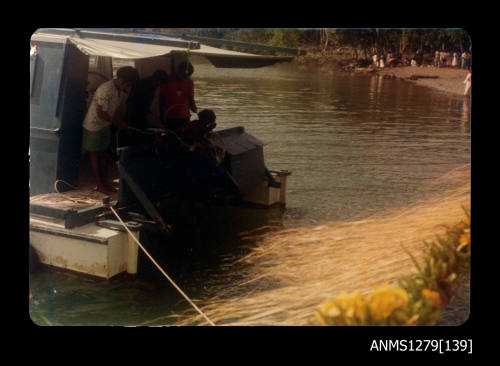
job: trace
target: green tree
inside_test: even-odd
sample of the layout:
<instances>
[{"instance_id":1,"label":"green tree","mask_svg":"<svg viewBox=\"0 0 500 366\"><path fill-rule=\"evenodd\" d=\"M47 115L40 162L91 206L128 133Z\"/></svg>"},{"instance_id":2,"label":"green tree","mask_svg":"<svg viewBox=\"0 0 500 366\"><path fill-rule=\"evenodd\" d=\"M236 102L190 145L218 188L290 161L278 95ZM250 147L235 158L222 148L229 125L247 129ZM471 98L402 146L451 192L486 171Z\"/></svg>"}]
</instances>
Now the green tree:
<instances>
[{"instance_id":1,"label":"green tree","mask_svg":"<svg viewBox=\"0 0 500 366\"><path fill-rule=\"evenodd\" d=\"M271 45L285 47L296 47L298 43L300 37L299 36L300 31L295 29L270 29L271 34L271 38L269 42Z\"/></svg>"}]
</instances>

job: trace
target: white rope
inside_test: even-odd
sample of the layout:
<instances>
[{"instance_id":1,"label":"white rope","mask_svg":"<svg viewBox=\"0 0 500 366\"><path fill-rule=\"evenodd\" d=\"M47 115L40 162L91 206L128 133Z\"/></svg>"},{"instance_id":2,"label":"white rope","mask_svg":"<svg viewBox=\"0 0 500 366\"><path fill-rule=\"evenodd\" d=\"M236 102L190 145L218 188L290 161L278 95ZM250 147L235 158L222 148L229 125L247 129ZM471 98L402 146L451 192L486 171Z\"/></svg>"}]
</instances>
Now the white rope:
<instances>
[{"instance_id":1,"label":"white rope","mask_svg":"<svg viewBox=\"0 0 500 366\"><path fill-rule=\"evenodd\" d=\"M78 197L72 197L66 194L61 193L58 189L57 186L58 183L63 183L74 189L75 190L79 189L77 187L63 180L56 180L54 183L54 189L60 198L64 198L68 201L79 204L84 204L90 206L96 205L96 204L100 203L101 199L95 199L87 197L80 198ZM38 200L35 195L35 200L30 198L30 202L35 202L33 201ZM47 203L49 202L44 202Z\"/></svg>"},{"instance_id":2,"label":"white rope","mask_svg":"<svg viewBox=\"0 0 500 366\"><path fill-rule=\"evenodd\" d=\"M54 183L54 190L58 193L60 193L57 187L57 185L60 181L61 182L65 184L74 189L76 189L78 188L74 186L63 180L56 180Z\"/></svg>"},{"instance_id":3,"label":"white rope","mask_svg":"<svg viewBox=\"0 0 500 366\"><path fill-rule=\"evenodd\" d=\"M109 206L110 209L131 236L136 243L144 252L153 263L160 271L178 291L205 319L210 325L215 326L215 324L195 305L189 298L175 283L159 265L152 257L142 245L135 237L128 228L113 208Z\"/></svg>"}]
</instances>

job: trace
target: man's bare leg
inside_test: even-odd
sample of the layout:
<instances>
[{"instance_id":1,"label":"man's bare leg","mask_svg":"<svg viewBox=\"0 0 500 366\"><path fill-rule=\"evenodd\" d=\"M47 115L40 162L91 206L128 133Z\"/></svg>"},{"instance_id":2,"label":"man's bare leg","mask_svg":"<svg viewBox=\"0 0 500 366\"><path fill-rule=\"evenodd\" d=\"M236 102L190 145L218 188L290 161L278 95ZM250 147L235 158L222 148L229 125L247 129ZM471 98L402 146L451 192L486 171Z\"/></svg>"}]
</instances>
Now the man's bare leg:
<instances>
[{"instance_id":1,"label":"man's bare leg","mask_svg":"<svg viewBox=\"0 0 500 366\"><path fill-rule=\"evenodd\" d=\"M113 192L117 192L118 190L113 184L113 169L112 164L114 163L109 154L105 152L104 151L101 155L101 163L102 171L101 175L103 184L109 191Z\"/></svg>"},{"instance_id":2,"label":"man's bare leg","mask_svg":"<svg viewBox=\"0 0 500 366\"><path fill-rule=\"evenodd\" d=\"M102 171L102 165L101 156L102 152L93 151L89 152L90 159L90 163L93 175L97 186L97 190L103 193L107 194L111 194L113 192L103 183L102 176L103 178Z\"/></svg>"}]
</instances>

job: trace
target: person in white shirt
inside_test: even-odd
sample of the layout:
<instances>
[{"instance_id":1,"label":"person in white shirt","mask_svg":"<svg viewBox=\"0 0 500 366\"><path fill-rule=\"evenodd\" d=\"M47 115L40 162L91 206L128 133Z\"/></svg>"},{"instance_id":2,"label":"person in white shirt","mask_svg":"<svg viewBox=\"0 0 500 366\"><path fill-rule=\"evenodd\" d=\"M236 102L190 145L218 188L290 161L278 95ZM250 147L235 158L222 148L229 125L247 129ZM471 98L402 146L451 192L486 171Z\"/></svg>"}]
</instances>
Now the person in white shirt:
<instances>
[{"instance_id":1,"label":"person in white shirt","mask_svg":"<svg viewBox=\"0 0 500 366\"><path fill-rule=\"evenodd\" d=\"M384 55L381 55L380 58L379 62L379 66L380 68L384 68Z\"/></svg>"},{"instance_id":2,"label":"person in white shirt","mask_svg":"<svg viewBox=\"0 0 500 366\"><path fill-rule=\"evenodd\" d=\"M453 52L452 65L452 67L456 67L458 64L458 56L457 52Z\"/></svg>"},{"instance_id":3,"label":"person in white shirt","mask_svg":"<svg viewBox=\"0 0 500 366\"><path fill-rule=\"evenodd\" d=\"M107 150L110 144L111 132L110 126L113 124L120 129L130 129L130 126L121 120L116 119L114 115L120 105L123 95L133 82L137 81L139 78L137 70L132 67L128 66L117 69L116 78L103 83L97 88L83 122L83 130L82 143L83 149L89 152L91 168L97 185L97 190L106 194L110 194L117 190L111 184L107 182L108 173L106 167L107 155Z\"/></svg>"}]
</instances>

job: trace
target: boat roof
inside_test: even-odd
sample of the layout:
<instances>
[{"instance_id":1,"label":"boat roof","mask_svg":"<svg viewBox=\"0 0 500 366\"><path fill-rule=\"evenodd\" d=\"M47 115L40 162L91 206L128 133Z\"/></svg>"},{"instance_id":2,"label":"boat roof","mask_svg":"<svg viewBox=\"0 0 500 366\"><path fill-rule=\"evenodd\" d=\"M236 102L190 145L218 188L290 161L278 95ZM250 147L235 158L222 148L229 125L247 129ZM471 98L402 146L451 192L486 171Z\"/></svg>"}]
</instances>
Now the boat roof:
<instances>
[{"instance_id":1,"label":"boat roof","mask_svg":"<svg viewBox=\"0 0 500 366\"><path fill-rule=\"evenodd\" d=\"M139 59L164 56L174 52L186 52L190 55L196 55L205 57L217 67L253 68L267 66L280 62L293 60L292 56L266 56L227 50L206 45L196 41L185 40L156 33L143 34L134 32L125 32L96 30L47 28L38 30L31 36L31 41L60 42L71 42L83 53L90 56L105 56L120 59Z\"/></svg>"}]
</instances>

